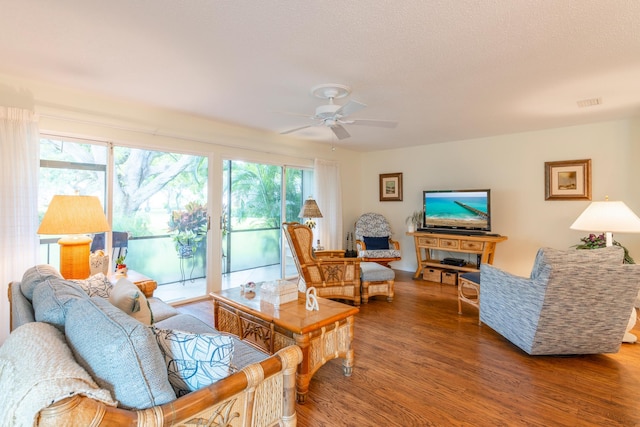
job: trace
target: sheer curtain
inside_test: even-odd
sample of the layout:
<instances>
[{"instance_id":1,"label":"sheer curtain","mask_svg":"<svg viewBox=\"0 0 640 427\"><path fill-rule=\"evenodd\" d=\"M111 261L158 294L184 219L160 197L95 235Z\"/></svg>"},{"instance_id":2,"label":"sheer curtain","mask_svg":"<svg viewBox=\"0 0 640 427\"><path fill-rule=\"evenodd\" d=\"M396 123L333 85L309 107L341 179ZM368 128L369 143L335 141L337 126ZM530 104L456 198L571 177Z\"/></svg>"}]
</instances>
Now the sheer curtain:
<instances>
[{"instance_id":1,"label":"sheer curtain","mask_svg":"<svg viewBox=\"0 0 640 427\"><path fill-rule=\"evenodd\" d=\"M8 283L14 280L20 280L25 270L36 264L38 257L38 238L36 233L38 228L37 197L39 165L39 134L35 114L31 111L18 108L0 107L0 188L1 192L0 215L0 255L0 287L1 291L0 306L0 344L4 342L9 333L9 304L6 298Z\"/></svg>"},{"instance_id":2,"label":"sheer curtain","mask_svg":"<svg viewBox=\"0 0 640 427\"><path fill-rule=\"evenodd\" d=\"M341 186L339 164L334 161L315 159L314 164L314 197L323 216L322 218L317 221L316 237L326 249L343 249L342 203Z\"/></svg>"}]
</instances>

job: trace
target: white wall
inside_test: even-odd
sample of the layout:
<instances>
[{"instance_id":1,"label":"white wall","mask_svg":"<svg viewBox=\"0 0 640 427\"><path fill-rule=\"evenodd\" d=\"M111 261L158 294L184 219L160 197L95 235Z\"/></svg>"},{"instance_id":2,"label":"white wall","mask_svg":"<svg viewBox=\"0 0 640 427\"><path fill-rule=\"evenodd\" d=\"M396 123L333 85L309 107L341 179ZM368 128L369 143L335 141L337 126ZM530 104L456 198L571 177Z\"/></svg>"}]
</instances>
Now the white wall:
<instances>
[{"instance_id":1,"label":"white wall","mask_svg":"<svg viewBox=\"0 0 640 427\"><path fill-rule=\"evenodd\" d=\"M569 226L588 205L589 201L545 201L544 162L592 158L592 200L603 200L607 194L611 200L622 200L635 212L640 214L640 195L636 189L639 173L636 166L640 158L640 125L637 120L621 120L587 125L531 132L363 154L362 183L362 212L373 211L382 213L391 221L395 239L400 240L404 259L391 265L401 270L414 271L416 267L413 239L405 234L405 218L421 207L422 190L431 189L457 189L488 188L492 189L492 227L494 232L508 236L508 240L497 246L495 265L521 275L528 275L537 249L542 246L567 248L578 243L580 238L589 233L570 230ZM402 172L404 200L400 202L379 202L378 174ZM640 235L622 234L613 237L624 244L640 263Z\"/></svg>"}]
</instances>

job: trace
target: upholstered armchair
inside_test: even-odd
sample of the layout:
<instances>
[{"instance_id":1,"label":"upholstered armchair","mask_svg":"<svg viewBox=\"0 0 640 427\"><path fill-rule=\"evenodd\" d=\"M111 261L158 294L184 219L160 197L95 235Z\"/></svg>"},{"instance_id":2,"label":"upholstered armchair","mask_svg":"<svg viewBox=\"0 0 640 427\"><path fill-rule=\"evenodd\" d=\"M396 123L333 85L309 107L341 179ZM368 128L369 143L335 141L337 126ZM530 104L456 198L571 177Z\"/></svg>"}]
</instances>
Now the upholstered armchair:
<instances>
[{"instance_id":1,"label":"upholstered armchair","mask_svg":"<svg viewBox=\"0 0 640 427\"><path fill-rule=\"evenodd\" d=\"M299 291L305 291L310 287L315 287L318 296L328 298L352 300L356 306L360 306L360 259L339 257L315 258L312 247L313 241L313 234L311 228L295 222L290 223L283 223L282 229L291 249L292 255L299 274L300 280Z\"/></svg>"},{"instance_id":2,"label":"upholstered armchair","mask_svg":"<svg viewBox=\"0 0 640 427\"><path fill-rule=\"evenodd\" d=\"M539 249L530 277L526 278L513 275L488 264L481 264L480 285L480 320L530 355L556 355L614 353L619 350L640 285L640 265L622 264L625 250L616 246L590 250L573 249L564 251L547 248Z\"/></svg>"},{"instance_id":3,"label":"upholstered armchair","mask_svg":"<svg viewBox=\"0 0 640 427\"><path fill-rule=\"evenodd\" d=\"M392 232L388 221L383 215L375 213L365 213L356 221L355 228L355 233L358 255L363 261L372 262L376 262L387 267L390 262L400 260L401 256L399 243L391 238Z\"/></svg>"}]
</instances>

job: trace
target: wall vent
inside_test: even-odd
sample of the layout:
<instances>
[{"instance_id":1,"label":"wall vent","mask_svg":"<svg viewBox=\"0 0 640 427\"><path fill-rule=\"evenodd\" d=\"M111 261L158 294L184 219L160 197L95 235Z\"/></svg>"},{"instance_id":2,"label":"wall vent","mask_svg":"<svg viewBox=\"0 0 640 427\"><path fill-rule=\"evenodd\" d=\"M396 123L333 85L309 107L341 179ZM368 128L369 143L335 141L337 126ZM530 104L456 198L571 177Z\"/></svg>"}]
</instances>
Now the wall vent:
<instances>
[{"instance_id":1,"label":"wall vent","mask_svg":"<svg viewBox=\"0 0 640 427\"><path fill-rule=\"evenodd\" d=\"M577 102L578 107L581 108L590 107L600 105L602 104L602 98L591 98L589 99L581 100Z\"/></svg>"}]
</instances>

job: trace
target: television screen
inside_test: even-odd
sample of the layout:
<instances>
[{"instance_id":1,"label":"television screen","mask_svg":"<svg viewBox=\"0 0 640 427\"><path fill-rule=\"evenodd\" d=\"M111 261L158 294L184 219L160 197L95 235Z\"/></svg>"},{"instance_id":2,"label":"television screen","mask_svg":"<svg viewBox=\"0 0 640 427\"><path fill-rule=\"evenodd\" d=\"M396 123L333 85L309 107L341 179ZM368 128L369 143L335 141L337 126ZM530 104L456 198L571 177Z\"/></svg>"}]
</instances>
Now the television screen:
<instances>
[{"instance_id":1,"label":"television screen","mask_svg":"<svg viewBox=\"0 0 640 427\"><path fill-rule=\"evenodd\" d=\"M487 232L491 231L490 190L436 190L423 192L424 212L423 228L428 230L435 229L450 229L477 230Z\"/></svg>"}]
</instances>

